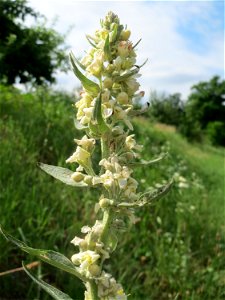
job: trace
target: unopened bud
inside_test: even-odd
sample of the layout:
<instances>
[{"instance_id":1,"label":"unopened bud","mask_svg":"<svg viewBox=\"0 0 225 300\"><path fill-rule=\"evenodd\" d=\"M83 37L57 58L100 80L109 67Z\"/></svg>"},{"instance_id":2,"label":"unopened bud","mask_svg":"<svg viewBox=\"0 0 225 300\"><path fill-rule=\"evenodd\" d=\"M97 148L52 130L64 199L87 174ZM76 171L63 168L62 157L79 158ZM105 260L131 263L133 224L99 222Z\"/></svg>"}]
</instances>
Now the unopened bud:
<instances>
[{"instance_id":1,"label":"unopened bud","mask_svg":"<svg viewBox=\"0 0 225 300\"><path fill-rule=\"evenodd\" d=\"M75 182L79 182L83 180L84 178L84 174L83 174L79 172L74 172L71 176L71 177Z\"/></svg>"},{"instance_id":2,"label":"unopened bud","mask_svg":"<svg viewBox=\"0 0 225 300\"><path fill-rule=\"evenodd\" d=\"M124 133L123 128L122 128L119 126L115 126L112 130L113 135L115 136L122 135Z\"/></svg>"},{"instance_id":3,"label":"unopened bud","mask_svg":"<svg viewBox=\"0 0 225 300\"><path fill-rule=\"evenodd\" d=\"M113 201L109 199L105 198L101 198L103 199L100 199L99 204L101 208L106 208L113 204Z\"/></svg>"},{"instance_id":4,"label":"unopened bud","mask_svg":"<svg viewBox=\"0 0 225 300\"><path fill-rule=\"evenodd\" d=\"M86 250L87 248L87 242L84 240L83 240L79 243L79 246L82 250Z\"/></svg>"},{"instance_id":5,"label":"unopened bud","mask_svg":"<svg viewBox=\"0 0 225 300\"><path fill-rule=\"evenodd\" d=\"M77 256L77 254L75 254L71 257L71 262L72 260L73 264L78 265L80 264L79 260Z\"/></svg>"},{"instance_id":6,"label":"unopened bud","mask_svg":"<svg viewBox=\"0 0 225 300\"><path fill-rule=\"evenodd\" d=\"M110 89L112 87L113 83L112 79L107 77L106 77L103 82L104 88L106 88Z\"/></svg>"},{"instance_id":7,"label":"unopened bud","mask_svg":"<svg viewBox=\"0 0 225 300\"><path fill-rule=\"evenodd\" d=\"M101 269L98 265L94 264L92 264L91 266L90 264L88 271L89 269L90 274L95 277L100 275L101 271Z\"/></svg>"},{"instance_id":8,"label":"unopened bud","mask_svg":"<svg viewBox=\"0 0 225 300\"><path fill-rule=\"evenodd\" d=\"M88 175L87 174L84 178L84 182L89 185L92 185L92 176Z\"/></svg>"},{"instance_id":9,"label":"unopened bud","mask_svg":"<svg viewBox=\"0 0 225 300\"><path fill-rule=\"evenodd\" d=\"M128 93L122 92L120 93L119 93L117 97L117 101L121 104L128 104L129 98L127 94Z\"/></svg>"},{"instance_id":10,"label":"unopened bud","mask_svg":"<svg viewBox=\"0 0 225 300\"><path fill-rule=\"evenodd\" d=\"M123 40L128 40L131 34L131 31L129 30L124 30L121 32L120 39Z\"/></svg>"}]
</instances>

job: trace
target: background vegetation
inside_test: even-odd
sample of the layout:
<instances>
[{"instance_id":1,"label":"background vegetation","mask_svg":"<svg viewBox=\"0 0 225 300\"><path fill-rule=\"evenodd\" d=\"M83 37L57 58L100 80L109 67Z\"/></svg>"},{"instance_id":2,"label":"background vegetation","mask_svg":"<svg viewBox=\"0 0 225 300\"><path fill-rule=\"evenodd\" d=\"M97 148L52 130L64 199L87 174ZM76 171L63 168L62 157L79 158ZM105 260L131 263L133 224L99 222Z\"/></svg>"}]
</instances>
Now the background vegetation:
<instances>
[{"instance_id":1,"label":"background vegetation","mask_svg":"<svg viewBox=\"0 0 225 300\"><path fill-rule=\"evenodd\" d=\"M135 119L135 132L139 142L144 144L143 155L145 159L153 158L163 151L169 151L170 156L161 163L150 168L138 168L134 174L141 184L141 188L146 188L168 179L175 174L177 184L169 195L148 209L139 210L136 225L131 228L129 234L122 236L120 245L112 260L108 265L108 269L120 280L131 294L130 299L224 299L224 251L225 243L224 239L223 164L223 149L215 148L206 144L191 145L175 131L174 127L151 123L148 116ZM65 253L69 258L74 251L74 246L69 243L75 234L80 234L80 229L83 224L91 224L95 217L93 209L97 195L92 190L72 188L54 180L36 167L38 161L65 166L65 160L74 149L73 138L80 136L80 132L76 131L73 125L74 112L72 106L73 96L41 88L32 93L22 93L12 87L1 87L1 124L0 128L1 138L1 202L0 219L3 226L18 238L37 248L49 248ZM2 299L49 299L22 271L0 277ZM83 288L81 283L70 275L57 271L42 263L34 272L45 280L65 291L76 299L83 299ZM0 258L1 272L21 265L21 260L28 262L35 261L0 237Z\"/></svg>"}]
</instances>

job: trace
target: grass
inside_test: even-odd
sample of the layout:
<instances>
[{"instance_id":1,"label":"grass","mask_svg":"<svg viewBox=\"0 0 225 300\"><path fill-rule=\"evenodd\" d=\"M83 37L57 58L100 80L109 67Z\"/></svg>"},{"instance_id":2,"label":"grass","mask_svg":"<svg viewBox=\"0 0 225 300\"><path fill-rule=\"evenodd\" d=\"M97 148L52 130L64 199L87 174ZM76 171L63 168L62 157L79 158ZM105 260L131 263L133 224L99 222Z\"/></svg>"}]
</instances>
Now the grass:
<instances>
[{"instance_id":1,"label":"grass","mask_svg":"<svg viewBox=\"0 0 225 300\"><path fill-rule=\"evenodd\" d=\"M145 299L154 300L174 299L215 300L224 299L225 272L224 267L224 150L205 145L195 145L187 143L173 128L160 124L151 124L147 118L138 118L134 120L136 138L144 145L143 155L144 159L151 159L163 151L169 151L169 157L162 162L149 168L144 167L135 170L135 176L140 182L140 190L168 180L176 173L184 178L188 188L180 188L178 181L169 195L153 205L138 211L136 223L126 234L121 234L119 247L106 267L124 286L126 291L132 295L128 299L135 300ZM73 137L80 137L82 133L74 129L73 122L74 115L71 96L42 89L32 93L21 94L16 89L1 87L1 124L0 128L1 142L1 196L0 222L7 231L34 247L59 251L70 257L76 249L69 242L76 235L80 235L80 228L86 224L93 224L95 217L93 208L99 194L90 189L78 189L63 185L42 172L36 166L38 161L66 167L65 160L74 150ZM42 291L22 272L17 272L0 277L1 289L1 299L51 299ZM75 299L83 299L83 286L78 280L45 264L33 269L34 274L61 289ZM0 237L0 272L20 267L22 259L28 262L36 261L35 257L28 256Z\"/></svg>"}]
</instances>

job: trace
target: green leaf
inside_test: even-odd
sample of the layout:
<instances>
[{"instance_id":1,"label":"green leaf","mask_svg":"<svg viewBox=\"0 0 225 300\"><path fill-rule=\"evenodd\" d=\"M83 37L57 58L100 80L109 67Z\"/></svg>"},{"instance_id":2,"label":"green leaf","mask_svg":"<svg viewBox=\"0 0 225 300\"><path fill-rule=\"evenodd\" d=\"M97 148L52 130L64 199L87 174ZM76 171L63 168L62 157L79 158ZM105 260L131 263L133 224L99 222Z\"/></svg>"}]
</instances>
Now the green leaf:
<instances>
[{"instance_id":1,"label":"green leaf","mask_svg":"<svg viewBox=\"0 0 225 300\"><path fill-rule=\"evenodd\" d=\"M145 201L152 202L158 200L164 196L170 191L174 183L173 178L169 183L158 188L150 191L148 191L140 195L139 201L143 199L144 199L144 203Z\"/></svg>"},{"instance_id":2,"label":"green leaf","mask_svg":"<svg viewBox=\"0 0 225 300\"><path fill-rule=\"evenodd\" d=\"M168 153L165 153L163 154L157 158L153 160L149 161L146 161L134 162L127 164L130 166L136 166L147 165L151 165L159 162L165 158L166 156L167 158Z\"/></svg>"},{"instance_id":3,"label":"green leaf","mask_svg":"<svg viewBox=\"0 0 225 300\"><path fill-rule=\"evenodd\" d=\"M76 58L72 52L71 53L71 54L74 60L80 67L81 68L85 71L86 70L86 66L85 66Z\"/></svg>"},{"instance_id":4,"label":"green leaf","mask_svg":"<svg viewBox=\"0 0 225 300\"><path fill-rule=\"evenodd\" d=\"M110 233L108 237L107 244L106 242L107 246L108 247L110 248L110 251L111 253L115 251L116 248L118 243L118 239L116 234L114 230L113 231L111 228Z\"/></svg>"},{"instance_id":5,"label":"green leaf","mask_svg":"<svg viewBox=\"0 0 225 300\"><path fill-rule=\"evenodd\" d=\"M78 67L76 65L75 61L74 61L72 53L70 53L70 59L73 69L74 73L76 76L81 82L83 86L88 92L94 96L98 96L96 95L100 92L100 88L98 84L94 82L89 79L79 71Z\"/></svg>"},{"instance_id":6,"label":"green leaf","mask_svg":"<svg viewBox=\"0 0 225 300\"><path fill-rule=\"evenodd\" d=\"M73 173L74 172L66 168L50 165L42 163L38 163L38 166L44 171L48 174L59 180L65 184L77 187L84 187L89 186L83 182L75 182L71 177L71 176Z\"/></svg>"},{"instance_id":7,"label":"green leaf","mask_svg":"<svg viewBox=\"0 0 225 300\"><path fill-rule=\"evenodd\" d=\"M141 67L136 66L135 69L127 71L124 72L124 74L117 76L116 76L113 78L115 82L118 82L123 81L129 78L129 77L134 75L138 73L140 68Z\"/></svg>"},{"instance_id":8,"label":"green leaf","mask_svg":"<svg viewBox=\"0 0 225 300\"><path fill-rule=\"evenodd\" d=\"M78 270L68 258L61 254L57 252L51 250L35 249L28 246L23 242L15 238L9 234L0 227L0 231L6 239L13 243L14 244L22 250L32 255L36 256L41 260L51 265L63 270L76 276L82 280L84 280L83 276L80 274Z\"/></svg>"},{"instance_id":9,"label":"green leaf","mask_svg":"<svg viewBox=\"0 0 225 300\"><path fill-rule=\"evenodd\" d=\"M42 288L50 295L55 299L58 300L74 300L66 294L54 287L40 279L39 279L32 275L31 271L30 273L29 271L24 264L23 262L22 265L24 270L30 278Z\"/></svg>"},{"instance_id":10,"label":"green leaf","mask_svg":"<svg viewBox=\"0 0 225 300\"><path fill-rule=\"evenodd\" d=\"M146 205L150 205L155 201L156 201L160 199L164 196L170 191L173 184L173 180L172 179L169 183L161 187L160 188L145 192L146 193L141 194L138 200L134 202L122 202L117 205L117 207L141 207Z\"/></svg>"},{"instance_id":11,"label":"green leaf","mask_svg":"<svg viewBox=\"0 0 225 300\"><path fill-rule=\"evenodd\" d=\"M114 28L111 38L111 42L113 43L117 38L118 32L118 24L116 24L115 23Z\"/></svg>"},{"instance_id":12,"label":"green leaf","mask_svg":"<svg viewBox=\"0 0 225 300\"><path fill-rule=\"evenodd\" d=\"M92 42L89 35L86 35L86 38L90 44L92 46L97 49L98 49L96 45Z\"/></svg>"},{"instance_id":13,"label":"green leaf","mask_svg":"<svg viewBox=\"0 0 225 300\"><path fill-rule=\"evenodd\" d=\"M139 41L131 48L135 49L136 46L140 43L142 39L137 40Z\"/></svg>"},{"instance_id":14,"label":"green leaf","mask_svg":"<svg viewBox=\"0 0 225 300\"><path fill-rule=\"evenodd\" d=\"M111 52L109 39L109 35L108 33L106 40L105 39L104 51L105 55L109 62L111 59Z\"/></svg>"},{"instance_id":15,"label":"green leaf","mask_svg":"<svg viewBox=\"0 0 225 300\"><path fill-rule=\"evenodd\" d=\"M101 92L96 99L94 108L93 113L92 124L90 127L90 128L92 131L94 130L94 133L98 133L100 134L105 133L109 129L105 121L102 116L102 107ZM94 126L98 127L94 129L94 127Z\"/></svg>"}]
</instances>

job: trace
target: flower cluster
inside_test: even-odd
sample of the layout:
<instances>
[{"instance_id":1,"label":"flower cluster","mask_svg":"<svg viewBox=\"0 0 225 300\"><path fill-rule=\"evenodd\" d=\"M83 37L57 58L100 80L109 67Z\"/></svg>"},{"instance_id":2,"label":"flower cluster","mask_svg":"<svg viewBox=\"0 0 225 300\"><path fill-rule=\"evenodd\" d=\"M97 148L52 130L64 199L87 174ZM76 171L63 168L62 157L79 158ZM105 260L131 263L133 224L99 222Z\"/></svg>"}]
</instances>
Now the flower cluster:
<instances>
[{"instance_id":1,"label":"flower cluster","mask_svg":"<svg viewBox=\"0 0 225 300\"><path fill-rule=\"evenodd\" d=\"M99 82L99 88L97 92L83 83L84 90L80 93L80 99L75 104L77 111L77 118L80 127L86 129L86 135L80 140L75 140L77 146L76 150L65 162L70 163L77 163L78 167L71 177L77 183L82 182L93 187L98 186L102 188L102 194L96 206L103 214L102 220L97 220L92 227L84 226L81 231L84 235L84 238L76 237L71 242L79 248L79 253L74 254L70 260L79 268L81 274L89 280L94 280L98 288L98 297L102 300L108 300L112 299L125 300L126 296L120 284L116 283L115 279L103 270L102 266L105 259L109 258L110 254L115 248L117 243L116 232L112 227L126 216L132 219L134 218L132 209L119 207L120 203L131 203L137 200L139 196L137 192L138 184L136 180L131 177L132 171L129 165L136 158L142 147L136 143L134 135L128 132L133 129L130 119L130 115L133 109L133 99L144 95L144 92L137 93L140 85L137 81L138 74L140 67L136 65L136 57L135 48L129 39L131 34L130 30L126 29L121 25L117 16L110 12L101 23L101 29L97 30L93 36L88 35L87 37L92 47L78 64L85 71L87 76L94 76ZM102 158L99 163L98 171L93 169L91 158L98 139L102 142ZM88 284L85 299L92 299L90 287Z\"/></svg>"}]
</instances>

